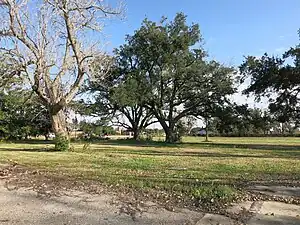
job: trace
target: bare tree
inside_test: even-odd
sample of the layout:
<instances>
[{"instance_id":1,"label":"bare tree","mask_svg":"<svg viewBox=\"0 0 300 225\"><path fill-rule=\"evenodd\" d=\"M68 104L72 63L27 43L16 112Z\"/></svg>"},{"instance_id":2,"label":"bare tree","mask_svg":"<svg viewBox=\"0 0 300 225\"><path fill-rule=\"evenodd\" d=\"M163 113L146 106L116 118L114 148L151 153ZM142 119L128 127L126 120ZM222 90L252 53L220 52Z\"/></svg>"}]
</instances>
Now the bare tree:
<instances>
[{"instance_id":1,"label":"bare tree","mask_svg":"<svg viewBox=\"0 0 300 225\"><path fill-rule=\"evenodd\" d=\"M0 54L9 62L11 62L11 68L6 70L7 74L3 74L3 77L10 77L16 75L22 76L28 80L32 89L49 109L53 130L55 134L63 137L67 137L66 126L63 110L74 97L83 82L86 78L90 78L91 73L90 69L92 60L96 57L103 62L103 67L108 65L108 58L98 49L99 39L95 41L95 33L102 30L105 20L121 14L123 7L121 3L117 6L113 7L101 0L37 0L33 1L27 0L0 0L0 13L1 17L0 32Z\"/></svg>"}]
</instances>

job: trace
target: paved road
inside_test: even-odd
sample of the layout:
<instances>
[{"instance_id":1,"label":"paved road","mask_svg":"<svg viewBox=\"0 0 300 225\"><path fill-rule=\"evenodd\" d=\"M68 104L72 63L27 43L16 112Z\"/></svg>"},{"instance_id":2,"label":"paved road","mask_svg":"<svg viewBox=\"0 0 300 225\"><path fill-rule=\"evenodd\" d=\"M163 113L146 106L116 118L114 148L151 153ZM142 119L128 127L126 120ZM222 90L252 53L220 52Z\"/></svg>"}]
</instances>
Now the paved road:
<instances>
[{"instance_id":1,"label":"paved road","mask_svg":"<svg viewBox=\"0 0 300 225\"><path fill-rule=\"evenodd\" d=\"M9 191L0 183L0 225L52 225L50 224L65 225L69 224L76 225L111 225L120 224L125 225L142 224L140 225L161 224L195 224L203 217L202 213L190 211L186 209L179 209L174 212L168 211L150 202L145 203L138 211L132 209L128 203L124 204L116 199L116 197L107 195L92 195L80 192L66 192L63 196L57 197L53 197L38 196L36 192L24 189Z\"/></svg>"},{"instance_id":2,"label":"paved road","mask_svg":"<svg viewBox=\"0 0 300 225\"><path fill-rule=\"evenodd\" d=\"M99 195L91 195L86 193L74 191L69 191L58 197L47 197L38 195L36 191L21 189L10 191L6 189L0 181L0 225L52 225L50 224L65 225L69 224L76 225L105 225L126 224L131 225L136 224L143 225L158 224L187 225L215 225L219 224L226 225L242 224L222 215L205 214L184 209L177 209L173 212L168 211L151 202L147 202L142 205L136 210L131 208L130 204L119 201L116 197L105 194ZM233 206L227 210L232 213L238 213L242 211L246 211L251 213L251 217L247 220L246 224L251 225L272 225L300 225L300 206L280 203L276 202L244 202L244 203Z\"/></svg>"}]
</instances>

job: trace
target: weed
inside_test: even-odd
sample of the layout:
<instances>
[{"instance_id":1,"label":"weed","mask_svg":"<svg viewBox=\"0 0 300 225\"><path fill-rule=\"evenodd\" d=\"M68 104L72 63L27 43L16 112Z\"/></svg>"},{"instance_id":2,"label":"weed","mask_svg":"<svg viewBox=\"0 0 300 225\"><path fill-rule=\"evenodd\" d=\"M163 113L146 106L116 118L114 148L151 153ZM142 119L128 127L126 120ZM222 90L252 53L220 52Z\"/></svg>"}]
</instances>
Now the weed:
<instances>
[{"instance_id":1,"label":"weed","mask_svg":"<svg viewBox=\"0 0 300 225\"><path fill-rule=\"evenodd\" d=\"M201 186L193 189L192 192L192 196L198 201L202 203L211 203L228 202L232 201L236 195L237 191L231 187L230 187L226 185L207 185L205 186Z\"/></svg>"}]
</instances>

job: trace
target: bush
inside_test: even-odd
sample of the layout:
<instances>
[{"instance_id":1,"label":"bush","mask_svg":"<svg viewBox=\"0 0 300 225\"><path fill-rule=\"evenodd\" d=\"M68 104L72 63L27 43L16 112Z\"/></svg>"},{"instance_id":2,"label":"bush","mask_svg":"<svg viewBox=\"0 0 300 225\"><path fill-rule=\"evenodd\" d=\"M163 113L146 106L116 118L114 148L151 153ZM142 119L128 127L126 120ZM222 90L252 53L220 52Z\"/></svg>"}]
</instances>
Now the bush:
<instances>
[{"instance_id":1,"label":"bush","mask_svg":"<svg viewBox=\"0 0 300 225\"><path fill-rule=\"evenodd\" d=\"M149 141L147 142L152 141L153 141L154 137L154 134L150 132L146 132L148 131L145 132L141 135L140 136L138 140L141 141Z\"/></svg>"},{"instance_id":2,"label":"bush","mask_svg":"<svg viewBox=\"0 0 300 225\"><path fill-rule=\"evenodd\" d=\"M208 204L215 203L219 203L232 201L236 195L236 193L235 189L225 185L210 185L206 186L201 186L196 188L192 190L192 195L198 202L203 203L210 203Z\"/></svg>"},{"instance_id":3,"label":"bush","mask_svg":"<svg viewBox=\"0 0 300 225\"><path fill-rule=\"evenodd\" d=\"M63 135L56 135L55 140L54 138L55 142L55 150L58 151L68 151L69 149L70 142L69 141L68 137Z\"/></svg>"}]
</instances>

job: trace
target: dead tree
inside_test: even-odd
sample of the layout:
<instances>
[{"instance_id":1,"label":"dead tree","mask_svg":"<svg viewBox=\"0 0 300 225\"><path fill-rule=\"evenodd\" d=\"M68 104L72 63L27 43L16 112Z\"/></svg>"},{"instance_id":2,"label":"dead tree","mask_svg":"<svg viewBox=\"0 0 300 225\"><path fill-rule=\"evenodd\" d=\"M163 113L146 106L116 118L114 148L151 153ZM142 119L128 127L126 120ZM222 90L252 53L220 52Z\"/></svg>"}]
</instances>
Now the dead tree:
<instances>
[{"instance_id":1,"label":"dead tree","mask_svg":"<svg viewBox=\"0 0 300 225\"><path fill-rule=\"evenodd\" d=\"M122 13L123 9L122 3L112 7L103 0L42 0L38 1L22 0L0 0L0 13L1 17L0 30L0 57L4 60L11 62L10 69L7 69L5 74L0 75L6 78L14 75L23 76L28 81L32 89L49 109L53 130L55 134L63 137L67 137L66 124L63 110L72 100L85 79L91 78L91 63L96 56L99 59L103 62L103 67L109 66L109 62L99 47L99 41L95 37L95 32L101 32L104 24L106 20Z\"/></svg>"}]
</instances>

